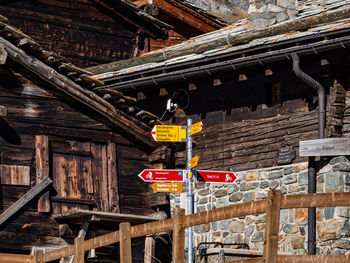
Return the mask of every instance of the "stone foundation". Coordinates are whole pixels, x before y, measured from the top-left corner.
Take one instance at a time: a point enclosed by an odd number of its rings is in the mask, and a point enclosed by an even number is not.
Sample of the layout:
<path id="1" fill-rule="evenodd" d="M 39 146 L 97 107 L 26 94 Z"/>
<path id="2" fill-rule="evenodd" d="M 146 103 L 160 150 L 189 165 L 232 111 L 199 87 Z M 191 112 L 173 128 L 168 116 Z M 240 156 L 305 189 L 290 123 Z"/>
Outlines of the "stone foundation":
<path id="1" fill-rule="evenodd" d="M 284 194 L 292 195 L 306 193 L 308 184 L 307 163 L 302 163 L 294 165 L 247 171 L 237 173 L 239 179 L 233 185 L 217 184 L 195 184 L 195 212 L 198 212 L 244 202 L 265 199 L 269 190 L 274 189 L 280 190 Z M 194 227 L 195 247 L 201 242 L 214 241 L 228 243 L 246 243 L 254 250 L 263 250 L 263 245 L 265 222 L 265 214 L 252 215 L 196 226 Z M 350 207 L 330 207 L 317 210 L 317 252 L 321 254 L 350 254 Z M 280 217 L 279 252 L 299 254 L 306 254 L 307 243 L 307 209 L 282 209 Z M 327 161 L 327 165 L 323 166 L 317 173 L 317 193 L 332 192 L 350 192 L 350 163 L 346 157 L 336 157 Z M 171 195 L 171 204 L 172 208 L 180 206 L 180 196 Z"/>

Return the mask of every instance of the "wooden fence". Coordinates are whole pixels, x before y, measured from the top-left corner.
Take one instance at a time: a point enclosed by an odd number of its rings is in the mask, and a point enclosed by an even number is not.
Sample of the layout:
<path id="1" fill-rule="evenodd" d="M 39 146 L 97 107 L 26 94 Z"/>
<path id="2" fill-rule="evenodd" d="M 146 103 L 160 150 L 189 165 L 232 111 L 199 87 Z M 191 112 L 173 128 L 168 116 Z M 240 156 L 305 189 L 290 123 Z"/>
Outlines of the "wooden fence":
<path id="1" fill-rule="evenodd" d="M 137 225 L 131 227 L 129 223 L 121 223 L 119 230 L 114 232 L 87 240 L 80 238 L 75 238 L 74 244 L 57 250 L 45 253 L 38 251 L 32 256 L 4 254 L 0 254 L 0 262 L 13 263 L 27 262 L 30 263 L 43 263 L 74 255 L 74 263 L 84 263 L 84 255 L 86 251 L 120 242 L 120 263 L 132 263 L 131 243 L 131 239 L 165 231 L 173 231 L 173 246 L 172 251 L 174 263 L 184 263 L 185 228 L 188 227 L 231 218 L 244 216 L 248 215 L 266 213 L 266 222 L 264 240 L 263 256 L 255 258 L 231 261 L 227 263 L 325 263 L 341 263 L 350 262 L 350 255 L 277 255 L 280 217 L 280 209 L 339 206 L 350 206 L 350 193 L 326 193 L 294 195 L 281 195 L 281 191 L 270 191 L 266 200 L 243 203 L 215 209 L 185 216 L 183 208 L 175 211 L 173 219 L 169 219 Z"/>

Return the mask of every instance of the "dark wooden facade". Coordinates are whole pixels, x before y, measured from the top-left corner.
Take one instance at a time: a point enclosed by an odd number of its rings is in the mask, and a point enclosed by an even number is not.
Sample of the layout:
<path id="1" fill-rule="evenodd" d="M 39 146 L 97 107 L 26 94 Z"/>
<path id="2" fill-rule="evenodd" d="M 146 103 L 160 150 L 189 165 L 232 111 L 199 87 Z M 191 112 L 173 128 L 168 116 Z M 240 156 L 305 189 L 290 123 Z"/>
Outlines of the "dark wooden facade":
<path id="1" fill-rule="evenodd" d="M 50 187 L 0 226 L 0 251 L 19 250 L 29 250 L 34 246 L 46 246 L 62 245 L 66 242 L 60 236 L 60 226 L 50 215 L 65 213 L 74 209 L 102 211 L 141 215 L 149 215 L 154 213 L 147 184 L 142 182 L 137 175 L 143 169 L 149 166 L 147 153 L 130 140 L 126 139 L 106 122 L 101 121 L 93 111 L 64 95 L 48 84 L 37 78 L 31 73 L 12 63 L 1 69 L 0 92 L 0 107 L 5 110 L 0 118 L 0 175 L 0 214 L 12 205 L 25 193 L 47 174 L 54 180 Z"/>
<path id="2" fill-rule="evenodd" d="M 285 164 L 307 161 L 306 157 L 300 157 L 298 153 L 299 141 L 303 140 L 316 139 L 318 135 L 318 121 L 317 92 L 297 78 L 293 72 L 291 59 L 268 64 L 252 66 L 208 76 L 170 83 L 161 84 L 153 88 L 149 87 L 141 90 L 145 97 L 138 102 L 140 106 L 157 114 L 163 114 L 167 98 L 174 97 L 179 104 L 186 107 L 187 97 L 184 90 L 189 94 L 190 103 L 183 114 L 179 112 L 172 115 L 168 113 L 165 118 L 171 123 L 184 123 L 185 116 L 191 116 L 194 122 L 203 121 L 204 125 L 202 132 L 194 136 L 196 143 L 193 154 L 199 156 L 199 162 L 198 169 L 240 171 L 259 168 L 271 167 L 283 164 L 282 155 L 283 148 L 288 147 L 295 157 Z M 346 76 L 350 65 L 344 58 L 345 50 L 339 49 L 316 55 L 303 56 L 301 60 L 303 70 L 322 84 L 327 94 L 335 92 L 340 83 L 347 90 L 349 86 L 349 82 Z M 344 102 L 339 104 L 339 100 L 332 95 L 328 100 L 327 111 L 327 131 L 336 129 L 341 131 L 340 113 L 344 108 Z M 176 162 L 178 167 L 185 167 L 184 156 L 186 154 L 182 153 L 177 156 Z M 321 58 L 326 58 L 329 64 L 321 66 Z M 328 137 L 333 137 L 337 135 L 328 132 Z M 343 101 L 346 95 L 339 91 Z M 155 107 L 155 105 L 163 105 L 163 107 Z M 134 95 L 132 90 L 128 95 Z"/>
<path id="3" fill-rule="evenodd" d="M 65 57 L 72 63 L 81 67 L 85 67 L 133 57 L 135 52 L 139 49 L 137 39 L 139 28 L 125 21 L 124 18 L 112 13 L 99 4 L 95 1 L 83 0 L 69 0 L 59 1 L 51 0 L 29 1 L 24 0 L 22 1 L 6 1 L 0 4 L 0 13 L 8 18 L 11 25 L 21 30 L 26 34 L 32 36 L 44 49 L 53 51 Z M 131 20 L 135 18 L 130 17 Z"/>

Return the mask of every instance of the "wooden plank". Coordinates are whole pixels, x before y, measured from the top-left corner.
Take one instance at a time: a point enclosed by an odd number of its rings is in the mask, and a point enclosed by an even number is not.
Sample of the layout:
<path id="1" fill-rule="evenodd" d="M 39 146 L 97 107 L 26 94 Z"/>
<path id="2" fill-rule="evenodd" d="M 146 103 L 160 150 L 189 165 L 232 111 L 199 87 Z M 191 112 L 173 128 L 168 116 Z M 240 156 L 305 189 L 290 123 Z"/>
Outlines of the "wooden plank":
<path id="1" fill-rule="evenodd" d="M 43 255 L 43 260 L 44 262 L 48 262 L 56 260 L 67 257 L 74 254 L 74 245 L 71 245 L 57 250 L 55 250 L 48 252 Z"/>
<path id="2" fill-rule="evenodd" d="M 0 184 L 11 185 L 17 185 L 30 186 L 30 168 L 29 166 L 9 165 L 0 165 Z"/>
<path id="3" fill-rule="evenodd" d="M 195 16 L 196 13 L 192 12 L 192 15 L 190 12 L 183 10 L 186 9 L 184 6 L 178 6 L 174 5 L 167 1 L 163 0 L 153 0 L 153 4 L 163 10 L 167 13 L 175 17 L 181 21 L 203 33 L 207 33 L 218 29 L 221 27 L 219 25 L 215 24 L 208 20 L 203 17 L 200 18 Z"/>
<path id="4" fill-rule="evenodd" d="M 89 226 L 89 224 L 90 223 L 86 222 L 81 226 L 81 230 L 80 228 L 77 238 L 82 238 L 80 239 L 84 240 Z M 71 257 L 69 258 L 68 263 L 73 263 L 75 258 L 75 255 L 71 255 L 73 256 L 69 256 Z M 84 256 L 84 245 L 82 242 L 81 246 L 83 251 L 82 254 L 83 252 L 83 258 Z"/>
<path id="5" fill-rule="evenodd" d="M 33 258 L 33 262 L 36 263 L 41 263 L 45 262 L 43 260 L 43 251 L 41 250 L 35 250 L 34 253 Z"/>
<path id="6" fill-rule="evenodd" d="M 117 169 L 117 160 L 116 147 L 114 143 L 108 143 L 107 148 L 108 173 L 107 174 L 108 181 L 109 203 L 109 211 L 116 213 L 120 213 L 119 198 L 118 178 Z"/>
<path id="7" fill-rule="evenodd" d="M 35 138 L 36 160 L 36 183 L 40 182 L 42 179 L 49 176 L 50 170 L 49 157 L 50 159 L 49 152 L 49 143 L 48 136 L 42 135 L 36 135 Z M 50 204 L 50 200 L 49 191 L 46 191 L 46 192 L 42 194 L 38 201 L 38 212 L 50 212 L 51 207 Z"/>
<path id="8" fill-rule="evenodd" d="M 350 255 L 278 255 L 277 258 L 277 262 L 280 263 L 346 263 L 350 262 Z"/>
<path id="9" fill-rule="evenodd" d="M 167 219 L 159 221 L 158 221 L 142 224 L 144 225 L 137 225 L 132 227 L 131 230 L 131 238 L 133 238 L 145 236 L 155 233 L 163 232 L 173 230 L 173 219 Z"/>
<path id="10" fill-rule="evenodd" d="M 172 260 L 173 263 L 184 263 L 185 261 L 184 255 L 185 251 L 184 244 L 185 246 L 185 229 L 184 225 L 185 211 L 184 209 L 176 209 L 174 214 L 173 225 L 174 223 L 173 230 L 173 249 L 172 253 L 173 257 Z"/>
<path id="11" fill-rule="evenodd" d="M 6 210 L 0 215 L 0 225 L 2 224 L 13 215 L 23 207 L 35 197 L 40 193 L 48 186 L 52 183 L 52 180 L 48 177 L 44 179 L 32 188 L 17 201 Z"/>
<path id="12" fill-rule="evenodd" d="M 130 227 L 130 223 L 128 222 L 123 223 L 119 224 L 120 244 L 120 262 L 123 263 L 132 263 L 132 257 L 131 244 Z"/>
<path id="13" fill-rule="evenodd" d="M 145 248 L 144 259 L 144 263 L 155 263 L 155 239 L 151 236 L 147 236 L 145 240 Z"/>
<path id="14" fill-rule="evenodd" d="M 266 222 L 264 240 L 264 249 L 263 254 L 266 262 L 273 263 L 277 262 L 278 239 L 279 229 L 280 216 L 281 198 L 281 192 L 279 191 L 270 190 L 268 194 L 267 203 L 266 218 Z"/>
<path id="15" fill-rule="evenodd" d="M 243 259 L 239 260 L 227 261 L 224 263 L 264 263 L 268 261 L 265 261 L 264 257 L 258 257 L 256 258 Z"/>
<path id="16" fill-rule="evenodd" d="M 302 156 L 329 156 L 346 155 L 350 155 L 350 138 L 327 138 L 325 139 L 321 139 L 304 141 L 300 141 L 299 144 L 299 155 Z"/>
<path id="17" fill-rule="evenodd" d="M 80 237 L 78 237 L 74 239 L 74 263 L 84 263 L 84 239 Z"/>
<path id="18" fill-rule="evenodd" d="M 248 202 L 241 204 L 231 205 L 226 207 L 205 211 L 191 215 L 186 216 L 184 224 L 185 227 L 193 226 L 210 222 L 222 220 L 230 218 L 238 217 L 247 215 L 265 213 L 267 205 L 267 200 L 261 200 L 253 202 Z"/>
<path id="19" fill-rule="evenodd" d="M 319 207 L 345 206 L 350 206 L 350 193 L 346 192 L 342 193 L 324 193 L 310 194 L 290 195 L 286 196 L 286 195 L 282 196 L 281 203 L 281 208 L 284 209 L 298 208 Z"/>
<path id="20" fill-rule="evenodd" d="M 103 208 L 103 211 L 106 212 L 109 210 L 109 200 L 108 181 L 108 172 L 107 153 L 107 145 L 103 145 L 102 148 L 101 160 L 102 170 L 102 180 L 101 185 L 102 189 L 100 190 L 101 192 Z"/>
<path id="21" fill-rule="evenodd" d="M 13 60 L 22 65 L 36 75 L 83 104 L 97 112 L 132 136 L 137 140 L 152 148 L 156 147 L 158 144 L 154 141 L 149 132 L 150 131 L 149 127 L 135 119 L 132 119 L 120 110 L 114 108 L 111 104 L 104 100 L 96 94 L 94 92 L 84 89 L 75 83 L 34 57 L 28 55 L 22 50 L 18 48 L 8 41 L 1 37 L 0 38 L 0 43 L 4 45 L 4 47 L 8 54 Z"/>
<path id="22" fill-rule="evenodd" d="M 13 254 L 4 253 L 0 253 L 0 256 L 1 262 L 12 263 L 24 263 L 22 262 L 31 263 L 37 263 L 33 260 L 33 256 L 29 255 Z"/>

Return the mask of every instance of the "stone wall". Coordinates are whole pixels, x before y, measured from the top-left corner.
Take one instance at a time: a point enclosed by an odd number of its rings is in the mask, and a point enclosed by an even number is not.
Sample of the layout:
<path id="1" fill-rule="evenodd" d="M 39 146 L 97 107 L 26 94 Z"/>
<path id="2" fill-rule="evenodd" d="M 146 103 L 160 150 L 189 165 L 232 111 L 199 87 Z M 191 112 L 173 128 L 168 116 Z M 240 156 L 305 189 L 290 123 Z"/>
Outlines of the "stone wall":
<path id="1" fill-rule="evenodd" d="M 239 179 L 233 185 L 217 184 L 195 184 L 195 211 L 198 212 L 244 202 L 265 199 L 270 189 L 277 189 L 288 195 L 307 193 L 308 178 L 307 173 L 307 162 L 294 165 L 247 171 L 237 173 Z M 200 242 L 215 241 L 229 243 L 247 243 L 254 250 L 262 250 L 265 224 L 265 214 L 253 215 L 221 221 L 194 227 L 195 246 Z M 317 248 L 319 254 L 350 254 L 350 207 L 330 207 L 323 209 L 317 209 Z M 307 209 L 282 209 L 280 218 L 279 251 L 296 254 L 305 254 L 307 247 Z M 326 164 L 317 172 L 317 192 L 350 192 L 350 163 L 346 157 L 337 157 L 321 162 Z M 180 206 L 180 196 L 172 195 L 170 199 L 172 208 Z"/>
<path id="2" fill-rule="evenodd" d="M 250 0 L 250 3 L 248 11 L 248 20 L 251 24 L 253 28 L 260 29 L 295 17 L 298 11 L 298 0 Z"/>

